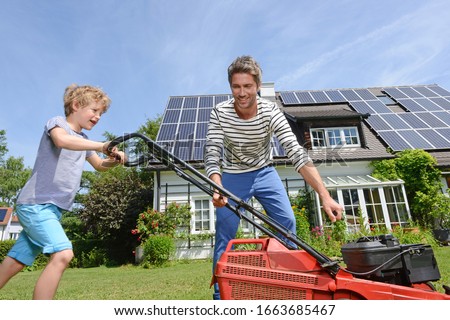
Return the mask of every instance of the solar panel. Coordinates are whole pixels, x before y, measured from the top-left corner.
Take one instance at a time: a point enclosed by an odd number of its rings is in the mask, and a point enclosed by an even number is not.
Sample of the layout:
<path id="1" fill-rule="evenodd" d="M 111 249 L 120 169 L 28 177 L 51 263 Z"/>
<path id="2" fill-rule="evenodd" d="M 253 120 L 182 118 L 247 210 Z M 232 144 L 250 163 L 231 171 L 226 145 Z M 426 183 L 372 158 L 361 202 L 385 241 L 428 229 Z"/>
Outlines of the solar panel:
<path id="1" fill-rule="evenodd" d="M 442 110 L 442 108 L 430 100 L 426 98 L 421 98 L 417 99 L 414 99 L 414 101 L 418 103 L 420 105 L 426 110 L 429 111 L 435 111 Z"/>
<path id="2" fill-rule="evenodd" d="M 380 115 L 384 121 L 385 120 L 391 127 L 391 128 L 396 130 L 403 129 L 410 129 L 412 128 L 397 115 L 397 114 L 392 113 L 390 114 L 384 114 Z"/>
<path id="3" fill-rule="evenodd" d="M 345 100 L 352 101 L 358 101 L 362 100 L 354 91 L 349 89 L 350 90 L 339 90 L 339 92 L 347 99 Z"/>
<path id="4" fill-rule="evenodd" d="M 184 160 L 192 160 L 191 153 L 193 149 L 193 142 L 192 140 L 190 141 L 175 141 L 175 144 L 173 150 L 173 154 L 178 157 Z"/>
<path id="5" fill-rule="evenodd" d="M 415 101 L 412 99 L 399 99 L 398 102 L 401 105 L 406 108 L 406 110 L 413 112 L 422 111 L 426 111 L 424 108 Z"/>
<path id="6" fill-rule="evenodd" d="M 183 103 L 183 98 L 181 97 L 171 97 L 169 100 L 167 107 L 167 109 L 180 109 Z"/>
<path id="7" fill-rule="evenodd" d="M 164 114 L 163 120 L 162 122 L 166 124 L 169 123 L 178 123 L 181 110 L 179 109 L 171 110 L 169 109 L 168 108 Z"/>
<path id="8" fill-rule="evenodd" d="M 424 130 L 421 130 L 417 131 L 417 132 L 431 143 L 435 148 L 440 149 L 446 148 L 450 148 L 450 141 L 436 131 L 432 129 L 428 129 Z"/>
<path id="9" fill-rule="evenodd" d="M 296 95 L 295 96 L 294 92 L 280 92 L 280 96 L 282 100 L 285 105 L 299 104 L 299 102 Z"/>
<path id="10" fill-rule="evenodd" d="M 378 98 L 373 94 L 367 89 L 354 89 L 355 92 L 364 100 L 375 100 Z"/>
<path id="11" fill-rule="evenodd" d="M 448 128 L 441 128 L 435 129 L 435 131 L 442 135 L 442 136 L 446 138 L 450 137 L 450 127 L 446 127 Z"/>
<path id="12" fill-rule="evenodd" d="M 422 86 L 413 86 L 412 88 L 417 91 L 421 94 L 426 97 L 436 97 L 437 95 L 437 94 L 426 87 Z"/>
<path id="13" fill-rule="evenodd" d="M 179 140 L 192 140 L 195 138 L 194 135 L 195 123 L 180 123 L 178 131 L 176 138 L 177 138 L 177 142 Z"/>
<path id="14" fill-rule="evenodd" d="M 432 112 L 433 115 L 443 122 L 448 126 L 450 126 L 450 113 L 445 111 L 440 111 L 442 112 Z"/>
<path id="15" fill-rule="evenodd" d="M 194 160 L 199 160 L 203 159 L 204 153 L 204 147 L 206 143 L 206 140 L 196 140 L 196 142 L 194 146 L 193 159 Z"/>
<path id="16" fill-rule="evenodd" d="M 198 104 L 199 97 L 186 97 L 183 106 L 183 108 L 197 108 Z"/>
<path id="17" fill-rule="evenodd" d="M 211 109 L 200 108 L 202 109 L 198 109 L 198 112 L 197 117 L 198 115 L 197 121 L 202 122 L 209 122 L 210 119 Z"/>
<path id="18" fill-rule="evenodd" d="M 428 86 L 428 88 L 434 92 L 435 92 L 441 96 L 448 97 L 450 97 L 450 92 L 437 85 L 433 86 Z"/>
<path id="19" fill-rule="evenodd" d="M 444 122 L 439 119 L 434 115 L 431 113 L 417 113 L 418 116 L 426 123 L 432 128 L 447 127 L 447 126 Z"/>
<path id="20" fill-rule="evenodd" d="M 376 112 L 364 101 L 354 101 L 349 104 L 356 110 L 356 111 L 362 114 L 368 114 L 366 113 L 372 114 Z"/>
<path id="21" fill-rule="evenodd" d="M 281 145 L 278 139 L 274 136 L 272 139 L 271 143 L 272 147 L 273 153 L 274 156 L 278 156 L 281 157 L 286 155 L 284 149 Z"/>
<path id="22" fill-rule="evenodd" d="M 175 138 L 177 124 L 167 124 L 163 123 L 163 125 L 162 123 L 158 132 L 157 141 L 162 141 L 166 140 L 173 141 Z"/>
<path id="23" fill-rule="evenodd" d="M 411 146 L 395 131 L 381 131 L 383 132 L 379 132 L 380 137 L 386 142 L 393 151 L 401 151 L 407 149 L 411 149 Z"/>
<path id="24" fill-rule="evenodd" d="M 226 95 L 219 95 L 214 97 L 215 102 L 214 105 L 218 105 L 217 104 L 230 99 L 230 96 Z"/>
<path id="25" fill-rule="evenodd" d="M 436 97 L 434 98 L 430 98 L 431 102 L 432 101 L 438 105 L 442 108 L 446 110 L 450 110 L 450 101 L 444 98 L 440 97 Z"/>
<path id="26" fill-rule="evenodd" d="M 196 132 L 196 138 L 198 139 L 202 139 L 206 137 L 208 127 L 208 123 L 206 122 L 202 123 L 197 123 Z"/>
<path id="27" fill-rule="evenodd" d="M 181 123 L 186 122 L 195 122 L 197 113 L 197 109 L 183 109 L 180 120 Z"/>
<path id="28" fill-rule="evenodd" d="M 310 92 L 295 92 L 296 97 L 297 95 L 298 101 L 302 104 L 308 104 L 315 103 L 314 99 L 312 97 L 309 93 Z"/>
<path id="29" fill-rule="evenodd" d="M 327 103 L 331 102 L 331 101 L 326 94 L 322 91 L 310 91 L 311 96 L 312 96 L 317 103 Z"/>
<path id="30" fill-rule="evenodd" d="M 401 136 L 414 148 L 417 149 L 433 149 L 434 147 L 420 135 L 414 130 L 401 130 L 397 133 Z"/>
<path id="31" fill-rule="evenodd" d="M 378 115 L 370 115 L 366 120 L 369 124 L 374 130 L 391 130 L 392 128 Z"/>
<path id="32" fill-rule="evenodd" d="M 329 91 L 324 91 L 327 96 L 329 97 L 332 102 L 346 102 L 347 100 L 343 97 L 339 91 L 335 90 L 327 90 Z"/>
<path id="33" fill-rule="evenodd" d="M 395 99 L 409 98 L 406 95 L 396 88 L 385 88 L 384 91 L 386 93 L 391 97 Z"/>
<path id="34" fill-rule="evenodd" d="M 399 87 L 398 89 L 403 93 L 409 97 L 410 98 L 417 98 L 422 97 L 422 95 L 410 87 Z"/>
<path id="35" fill-rule="evenodd" d="M 429 128 L 429 126 L 413 113 L 408 112 L 406 113 L 399 113 L 398 116 L 403 120 L 408 123 L 411 127 L 416 129 L 423 128 Z"/>
<path id="36" fill-rule="evenodd" d="M 201 96 L 199 102 L 199 108 L 212 108 L 214 105 L 214 97 L 212 96 Z"/>
<path id="37" fill-rule="evenodd" d="M 371 108 L 375 110 L 376 113 L 392 113 L 392 112 L 385 104 L 378 100 L 374 100 L 372 101 L 367 101 Z"/>
<path id="38" fill-rule="evenodd" d="M 0 209 L 0 222 L 3 222 L 5 218 L 7 211 L 7 209 Z"/>

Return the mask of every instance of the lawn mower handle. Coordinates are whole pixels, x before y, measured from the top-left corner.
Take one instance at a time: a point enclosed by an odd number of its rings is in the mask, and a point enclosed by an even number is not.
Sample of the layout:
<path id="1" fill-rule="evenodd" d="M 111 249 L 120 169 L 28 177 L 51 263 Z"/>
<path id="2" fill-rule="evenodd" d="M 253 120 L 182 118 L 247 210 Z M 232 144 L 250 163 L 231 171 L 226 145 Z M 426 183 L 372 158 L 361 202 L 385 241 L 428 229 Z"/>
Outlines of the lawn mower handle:
<path id="1" fill-rule="evenodd" d="M 216 191 L 230 200 L 226 205 L 231 211 L 257 228 L 269 236 L 275 238 L 290 249 L 296 249 L 286 241 L 288 240 L 307 252 L 317 260 L 324 269 L 328 271 L 331 275 L 335 275 L 340 269 L 338 262 L 332 260 L 328 257 L 319 252 L 301 239 L 295 234 L 268 216 L 257 210 L 244 201 L 210 179 L 186 162 L 171 153 L 146 136 L 136 132 L 125 134 L 113 139 L 108 146 L 109 151 L 121 143 L 133 138 L 139 138 L 147 144 L 148 152 L 166 166 L 177 173 L 177 175 L 191 183 L 212 197 Z M 271 227 L 277 232 L 286 238 L 287 240 L 282 239 L 279 235 L 275 233 L 268 228 L 255 222 L 247 216 L 241 213 L 241 208 L 249 212 Z M 146 164 L 150 157 L 144 155 L 140 155 L 136 160 L 124 162 L 124 166 L 131 167 Z M 204 182 L 200 183 L 199 179 Z"/>

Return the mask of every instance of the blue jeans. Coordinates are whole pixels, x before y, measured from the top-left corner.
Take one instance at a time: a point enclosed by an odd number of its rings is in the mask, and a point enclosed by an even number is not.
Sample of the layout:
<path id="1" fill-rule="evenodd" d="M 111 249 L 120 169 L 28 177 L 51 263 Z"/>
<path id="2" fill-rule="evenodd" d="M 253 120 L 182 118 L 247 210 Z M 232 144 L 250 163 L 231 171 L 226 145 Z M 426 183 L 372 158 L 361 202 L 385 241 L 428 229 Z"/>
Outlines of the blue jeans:
<path id="1" fill-rule="evenodd" d="M 271 166 L 267 166 L 258 170 L 244 173 L 233 174 L 227 173 L 222 173 L 222 181 L 223 187 L 236 196 L 246 202 L 255 197 L 270 217 L 288 229 L 296 235 L 296 227 L 294 214 L 285 188 L 275 168 Z M 227 246 L 229 241 L 235 238 L 239 226 L 240 220 L 238 215 L 226 207 L 216 208 L 216 217 L 215 240 L 213 259 L 213 275 L 217 263 Z M 213 298 L 216 300 L 220 299 L 219 288 L 215 282 Z M 234 204 L 230 199 L 230 204 Z"/>

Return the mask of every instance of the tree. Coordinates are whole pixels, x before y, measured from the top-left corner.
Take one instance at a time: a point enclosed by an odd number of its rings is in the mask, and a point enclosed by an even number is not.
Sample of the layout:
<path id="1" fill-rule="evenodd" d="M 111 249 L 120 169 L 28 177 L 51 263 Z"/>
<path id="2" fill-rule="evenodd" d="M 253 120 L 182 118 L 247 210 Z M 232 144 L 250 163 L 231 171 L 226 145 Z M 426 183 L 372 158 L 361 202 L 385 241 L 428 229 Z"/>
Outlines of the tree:
<path id="1" fill-rule="evenodd" d="M 133 258 L 132 252 L 137 245 L 136 238 L 135 240 L 130 231 L 135 228 L 137 218 L 139 213 L 152 206 L 153 201 L 152 180 L 151 174 L 147 172 L 141 172 L 133 168 L 125 168 L 121 166 L 100 174 L 97 180 L 93 182 L 89 192 L 83 199 L 83 206 L 80 210 L 80 218 L 83 222 L 87 232 L 97 239 L 104 240 L 107 244 L 108 248 L 106 248 L 113 260 L 119 263 L 130 262 Z"/>
<path id="2" fill-rule="evenodd" d="M 423 225 L 430 225 L 432 222 L 432 208 L 425 203 L 429 203 L 441 193 L 442 183 L 440 182 L 441 172 L 437 167 L 437 160 L 424 150 L 417 149 L 413 150 L 409 149 L 400 152 L 396 158 L 387 160 L 375 161 L 371 163 L 374 169 L 372 175 L 376 178 L 384 180 L 402 179 L 405 183 L 405 188 L 413 220 Z"/>
<path id="3" fill-rule="evenodd" d="M 80 204 L 76 210 L 85 230 L 85 236 L 103 240 L 107 243 L 109 253 L 118 263 L 127 262 L 134 258 L 132 253 L 137 245 L 137 241 L 130 231 L 135 228 L 138 214 L 153 206 L 153 174 L 146 169 L 136 168 L 125 168 L 120 166 L 106 172 L 87 172 L 83 174 L 81 187 L 76 199 Z M 155 119 L 147 119 L 145 124 L 139 128 L 139 132 L 155 140 L 162 118 L 159 114 Z M 79 236 L 78 230 L 79 226 L 78 221 L 68 214 L 67 227 L 75 229 L 73 234 Z M 106 131 L 103 135 L 106 140 L 112 140 L 118 136 Z M 119 145 L 120 149 L 125 147 Z"/>
<path id="4" fill-rule="evenodd" d="M 0 166 L 0 201 L 1 205 L 8 206 L 14 206 L 19 192 L 29 178 L 31 174 L 31 169 L 25 169 L 22 157 L 18 158 L 13 157 L 9 157 L 6 161 L 3 166 Z"/>
<path id="5" fill-rule="evenodd" d="M 156 141 L 156 137 L 160 127 L 162 120 L 162 116 L 158 115 L 157 115 L 155 119 L 147 119 L 145 124 L 140 127 L 138 131 L 140 133 L 145 135 L 149 138 Z"/>
<path id="6" fill-rule="evenodd" d="M 24 168 L 23 157 L 18 158 L 14 157 L 5 158 L 8 151 L 6 139 L 6 130 L 0 130 L 0 205 L 5 206 L 14 206 L 19 192 L 31 174 L 31 170 Z"/>
<path id="7" fill-rule="evenodd" d="M 4 158 L 8 151 L 6 140 L 6 131 L 4 130 L 0 130 L 0 165 L 1 167 L 4 163 Z"/>

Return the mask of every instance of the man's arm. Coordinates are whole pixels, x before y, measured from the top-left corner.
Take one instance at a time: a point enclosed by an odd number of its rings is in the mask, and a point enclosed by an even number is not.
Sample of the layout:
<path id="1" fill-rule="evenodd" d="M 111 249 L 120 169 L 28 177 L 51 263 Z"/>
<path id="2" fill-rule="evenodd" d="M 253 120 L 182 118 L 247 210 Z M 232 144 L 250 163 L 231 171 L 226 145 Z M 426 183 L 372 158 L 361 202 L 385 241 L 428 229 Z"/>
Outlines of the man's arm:
<path id="1" fill-rule="evenodd" d="M 309 162 L 303 166 L 299 170 L 299 172 L 303 177 L 308 184 L 312 186 L 314 190 L 318 193 L 321 199 L 323 208 L 325 212 L 328 216 L 331 221 L 334 222 L 342 219 L 342 213 L 343 209 L 341 205 L 338 203 L 331 197 L 322 180 L 317 169 L 312 162 Z"/>

